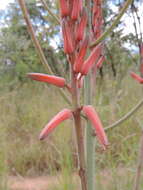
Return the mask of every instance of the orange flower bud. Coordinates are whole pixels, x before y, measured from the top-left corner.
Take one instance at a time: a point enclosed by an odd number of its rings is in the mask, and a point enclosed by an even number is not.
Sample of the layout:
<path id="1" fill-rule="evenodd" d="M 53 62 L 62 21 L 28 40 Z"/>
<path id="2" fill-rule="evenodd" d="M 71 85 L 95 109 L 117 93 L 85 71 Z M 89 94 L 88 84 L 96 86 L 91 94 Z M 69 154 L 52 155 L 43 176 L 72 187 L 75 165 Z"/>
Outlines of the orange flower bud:
<path id="1" fill-rule="evenodd" d="M 61 77 L 53 76 L 55 75 L 50 75 L 39 73 L 30 73 L 26 74 L 29 75 L 27 76 L 34 80 L 38 80 L 37 81 L 49 83 L 59 87 L 64 87 L 66 83 L 65 79 Z"/>
<path id="2" fill-rule="evenodd" d="M 104 149 L 107 145 L 108 147 L 109 142 L 108 144 L 108 140 L 103 127 L 99 117 L 97 113 L 94 108 L 90 105 L 85 106 L 83 107 L 83 111 L 84 113 L 91 122 L 96 132 L 97 137 L 99 141 L 104 147 Z"/>
<path id="3" fill-rule="evenodd" d="M 100 44 L 94 48 L 90 55 L 84 63 L 81 70 L 82 75 L 86 75 L 92 67 L 94 64 L 98 59 L 101 53 L 102 48 L 102 44 Z"/>
<path id="4" fill-rule="evenodd" d="M 102 56 L 101 57 L 98 61 L 96 65 L 96 66 L 99 70 L 102 66 L 103 61 L 104 63 L 105 58 L 106 57 Z"/>
<path id="5" fill-rule="evenodd" d="M 65 109 L 63 110 L 56 115 L 45 127 L 40 134 L 39 138 L 40 140 L 44 140 L 57 126 L 58 125 L 65 120 L 66 120 L 72 117 L 72 113 L 71 110 L 67 109 Z"/>
<path id="6" fill-rule="evenodd" d="M 73 0 L 73 6 L 71 16 L 72 20 L 77 20 L 79 17 L 80 12 L 81 8 L 81 2 L 80 1 L 82 0 Z"/>
<path id="7" fill-rule="evenodd" d="M 81 44 L 81 46 L 78 54 L 77 54 L 74 66 L 74 71 L 76 72 L 80 72 L 81 71 L 81 67 L 82 67 L 84 61 L 84 57 L 85 57 L 88 45 L 89 39 L 90 38 L 86 37 Z"/>
<path id="8" fill-rule="evenodd" d="M 82 40 L 84 36 L 84 32 L 87 22 L 87 14 L 85 9 L 83 9 L 81 18 L 79 24 L 77 28 L 76 35 L 76 40 L 80 41 L 81 40 Z"/>
<path id="9" fill-rule="evenodd" d="M 69 15 L 69 9 L 68 4 L 66 0 L 60 0 L 60 5 L 61 13 L 61 17 L 64 17 Z"/>
<path id="10" fill-rule="evenodd" d="M 143 84 L 143 78 L 136 74 L 137 73 L 131 72 L 130 74 L 132 78 L 133 78 L 139 82 L 139 83 Z"/>
<path id="11" fill-rule="evenodd" d="M 63 20 L 62 24 L 62 28 L 64 43 L 64 52 L 68 54 L 71 54 L 74 50 L 73 44 L 73 40 L 71 30 L 69 25 L 67 21 L 65 20 Z"/>

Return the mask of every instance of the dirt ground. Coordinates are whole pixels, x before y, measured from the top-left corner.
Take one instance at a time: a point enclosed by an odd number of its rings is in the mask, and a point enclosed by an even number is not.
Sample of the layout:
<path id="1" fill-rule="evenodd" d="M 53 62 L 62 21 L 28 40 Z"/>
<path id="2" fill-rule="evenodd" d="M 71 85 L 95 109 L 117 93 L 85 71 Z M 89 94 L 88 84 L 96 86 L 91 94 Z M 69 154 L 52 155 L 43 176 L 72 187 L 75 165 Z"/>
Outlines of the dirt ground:
<path id="1" fill-rule="evenodd" d="M 11 190 L 50 190 L 50 186 L 51 186 L 58 184 L 58 179 L 57 181 L 56 177 L 43 177 L 45 176 L 41 177 L 27 178 L 13 177 L 12 176 L 8 178 L 9 183 L 8 181 L 8 186 L 9 186 Z"/>

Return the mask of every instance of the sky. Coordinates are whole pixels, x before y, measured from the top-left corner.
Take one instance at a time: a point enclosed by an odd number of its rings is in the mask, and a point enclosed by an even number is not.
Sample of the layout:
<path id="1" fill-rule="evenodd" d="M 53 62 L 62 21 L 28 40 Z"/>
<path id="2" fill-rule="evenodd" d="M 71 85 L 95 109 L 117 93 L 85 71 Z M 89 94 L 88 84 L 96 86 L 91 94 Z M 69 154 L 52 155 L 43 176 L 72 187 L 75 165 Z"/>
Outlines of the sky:
<path id="1" fill-rule="evenodd" d="M 5 9 L 9 2 L 10 3 L 11 3 L 15 0 L 1 0 L 0 5 L 0 9 Z"/>

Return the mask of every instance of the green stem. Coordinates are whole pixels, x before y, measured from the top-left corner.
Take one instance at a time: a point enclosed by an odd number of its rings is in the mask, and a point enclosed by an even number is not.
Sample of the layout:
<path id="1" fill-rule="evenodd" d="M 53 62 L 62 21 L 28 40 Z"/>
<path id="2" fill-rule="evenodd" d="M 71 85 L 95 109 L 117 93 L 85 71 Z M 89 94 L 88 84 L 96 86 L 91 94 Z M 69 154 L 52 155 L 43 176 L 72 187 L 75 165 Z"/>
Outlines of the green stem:
<path id="1" fill-rule="evenodd" d="M 108 130 L 116 127 L 123 123 L 124 121 L 130 118 L 133 114 L 139 110 L 139 107 L 140 109 L 143 105 L 143 99 L 134 107 L 125 115 L 120 119 L 114 123 L 105 128 L 105 130 Z"/>
<path id="2" fill-rule="evenodd" d="M 93 133 L 91 124 L 88 120 L 86 123 L 86 137 L 85 141 L 86 153 L 86 157 L 87 175 L 87 189 L 90 190 L 95 190 L 95 139 L 92 135 L 92 133 Z M 92 92 L 91 79 L 92 75 L 91 73 L 85 77 L 84 94 L 84 103 L 85 105 L 92 104 Z M 88 14 L 88 21 L 87 32 L 89 36 L 91 31 L 92 25 L 92 2 L 91 0 L 87 0 L 85 1 L 86 5 Z M 90 51 L 90 49 L 88 53 L 89 55 Z"/>
<path id="3" fill-rule="evenodd" d="M 94 42 L 90 45 L 90 48 L 92 48 L 98 44 L 106 38 L 116 26 L 119 22 L 122 17 L 128 8 L 130 4 L 131 4 L 133 0 L 127 0 L 124 6 L 119 13 L 117 17 L 113 22 L 109 28 Z"/>
<path id="4" fill-rule="evenodd" d="M 86 155 L 87 171 L 87 184 L 88 190 L 95 190 L 95 139 L 92 135 L 93 131 L 92 132 L 92 127 L 89 121 L 87 121 L 86 128 Z M 89 104 L 91 104 L 92 100 L 91 101 L 91 96 L 92 92 L 91 91 L 90 80 L 90 76 L 87 76 L 85 80 L 85 84 L 84 97 L 85 95 L 84 100 L 86 101 L 84 101 L 86 105 Z"/>

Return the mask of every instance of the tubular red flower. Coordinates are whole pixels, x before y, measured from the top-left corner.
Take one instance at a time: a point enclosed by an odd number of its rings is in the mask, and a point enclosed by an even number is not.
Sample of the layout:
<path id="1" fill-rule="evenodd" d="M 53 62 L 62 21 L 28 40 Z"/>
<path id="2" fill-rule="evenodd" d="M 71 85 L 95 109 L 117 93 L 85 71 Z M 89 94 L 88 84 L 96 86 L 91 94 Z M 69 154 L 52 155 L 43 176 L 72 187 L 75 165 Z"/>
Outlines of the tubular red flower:
<path id="1" fill-rule="evenodd" d="M 59 87 L 64 87 L 66 83 L 65 79 L 61 77 L 53 76 L 55 75 L 50 75 L 39 73 L 30 73 L 26 74 L 29 75 L 27 76 L 34 80 L 38 80 L 37 81 L 49 83 Z"/>
<path id="2" fill-rule="evenodd" d="M 99 141 L 104 147 L 108 146 L 109 142 L 108 144 L 108 140 L 103 127 L 99 117 L 97 113 L 93 107 L 94 106 L 88 105 L 83 107 L 83 111 L 84 113 L 91 122 L 96 132 L 97 137 Z"/>
<path id="3" fill-rule="evenodd" d="M 94 64 L 98 59 L 101 53 L 102 48 L 102 44 L 100 44 L 94 48 L 90 55 L 84 63 L 81 70 L 82 75 L 86 75 L 92 67 Z"/>
<path id="4" fill-rule="evenodd" d="M 72 20 L 77 20 L 79 17 L 80 12 L 81 8 L 81 2 L 80 1 L 82 0 L 73 0 L 73 6 L 71 16 Z"/>
<path id="5" fill-rule="evenodd" d="M 57 126 L 58 125 L 65 120 L 66 120 L 72 117 L 72 113 L 71 110 L 67 109 L 64 109 L 56 115 L 45 127 L 40 134 L 39 138 L 40 140 L 44 140 Z"/>
<path id="6" fill-rule="evenodd" d="M 69 15 L 69 9 L 68 4 L 66 0 L 60 0 L 60 7 L 61 13 L 61 17 L 64 17 Z"/>
<path id="7" fill-rule="evenodd" d="M 104 63 L 105 57 L 104 56 L 101 56 L 96 65 L 96 66 L 99 70 L 102 66 L 103 61 Z"/>
<path id="8" fill-rule="evenodd" d="M 83 39 L 84 35 L 85 28 L 87 23 L 87 14 L 85 9 L 83 9 L 81 19 L 77 28 L 76 35 L 76 40 L 80 41 L 81 40 Z"/>
<path id="9" fill-rule="evenodd" d="M 82 11 L 83 5 L 83 0 L 79 0 L 79 10 Z"/>
<path id="10" fill-rule="evenodd" d="M 64 52 L 68 54 L 71 54 L 74 50 L 73 44 L 73 40 L 71 30 L 69 25 L 67 21 L 65 20 L 63 20 L 62 24 L 62 28 L 64 43 Z"/>
<path id="11" fill-rule="evenodd" d="M 90 38 L 86 37 L 81 44 L 81 46 L 78 54 L 77 54 L 74 66 L 74 71 L 78 73 L 79 72 L 81 71 L 81 67 L 82 67 L 84 61 L 84 57 L 85 57 L 88 45 L 89 39 Z"/>
<path id="12" fill-rule="evenodd" d="M 136 74 L 137 73 L 131 72 L 130 74 L 132 78 L 133 78 L 139 82 L 139 83 L 143 84 L 143 78 Z"/>

